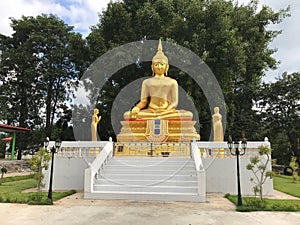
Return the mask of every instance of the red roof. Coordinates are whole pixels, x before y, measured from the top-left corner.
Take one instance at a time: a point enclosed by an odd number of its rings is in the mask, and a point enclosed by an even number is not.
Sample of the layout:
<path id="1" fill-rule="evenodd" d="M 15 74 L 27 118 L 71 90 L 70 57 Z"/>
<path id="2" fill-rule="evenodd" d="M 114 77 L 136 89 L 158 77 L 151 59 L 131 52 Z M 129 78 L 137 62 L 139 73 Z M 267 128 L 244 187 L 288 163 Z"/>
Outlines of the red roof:
<path id="1" fill-rule="evenodd" d="M 14 126 L 2 124 L 0 124 L 0 132 L 21 132 L 30 131 L 30 129 L 21 127 Z"/>
<path id="2" fill-rule="evenodd" d="M 0 140 L 10 142 L 12 139 L 12 137 L 5 137 L 7 138 L 3 138 Z"/>

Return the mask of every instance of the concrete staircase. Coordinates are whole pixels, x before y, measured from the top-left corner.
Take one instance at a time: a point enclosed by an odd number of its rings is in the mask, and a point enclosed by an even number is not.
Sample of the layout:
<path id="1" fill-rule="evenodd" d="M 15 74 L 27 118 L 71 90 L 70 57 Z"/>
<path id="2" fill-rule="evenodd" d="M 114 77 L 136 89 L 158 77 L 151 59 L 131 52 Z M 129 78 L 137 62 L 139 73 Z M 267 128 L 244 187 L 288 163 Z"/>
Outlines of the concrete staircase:
<path id="1" fill-rule="evenodd" d="M 205 196 L 200 196 L 198 193 L 198 179 L 194 161 L 190 158 L 156 157 L 143 158 L 131 157 L 129 158 L 113 157 L 106 164 L 95 177 L 91 193 L 86 193 L 85 198 L 102 199 L 119 199 L 142 200 L 182 201 L 195 201 L 193 202 L 205 201 Z"/>

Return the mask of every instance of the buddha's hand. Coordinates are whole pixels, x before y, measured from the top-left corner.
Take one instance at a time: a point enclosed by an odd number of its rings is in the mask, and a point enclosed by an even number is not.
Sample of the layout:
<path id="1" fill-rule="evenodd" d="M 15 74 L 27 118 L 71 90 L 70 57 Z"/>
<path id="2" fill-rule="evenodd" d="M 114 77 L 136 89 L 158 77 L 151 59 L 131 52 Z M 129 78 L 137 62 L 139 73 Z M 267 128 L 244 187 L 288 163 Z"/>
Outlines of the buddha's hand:
<path id="1" fill-rule="evenodd" d="M 136 107 L 134 107 L 131 111 L 131 117 L 135 119 L 136 119 L 138 113 L 140 112 L 140 108 Z"/>
<path id="2" fill-rule="evenodd" d="M 169 105 L 166 109 L 167 111 L 171 111 L 175 110 L 175 107 L 173 105 Z"/>

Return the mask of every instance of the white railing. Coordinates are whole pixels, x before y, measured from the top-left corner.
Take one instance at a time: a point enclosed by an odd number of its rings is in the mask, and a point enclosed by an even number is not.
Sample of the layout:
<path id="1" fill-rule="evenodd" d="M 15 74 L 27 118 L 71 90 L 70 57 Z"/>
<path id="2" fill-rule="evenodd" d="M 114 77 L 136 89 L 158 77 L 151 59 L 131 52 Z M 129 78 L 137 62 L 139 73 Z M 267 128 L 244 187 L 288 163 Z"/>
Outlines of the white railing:
<path id="1" fill-rule="evenodd" d="M 199 171 L 203 171 L 204 169 L 204 168 L 201 157 L 200 152 L 198 149 L 198 146 L 196 141 L 193 141 L 191 144 L 191 155 L 195 163 L 196 170 Z"/>
<path id="2" fill-rule="evenodd" d="M 113 155 L 113 143 L 112 141 L 108 141 L 100 153 L 90 165 L 89 163 L 89 169 L 88 167 L 85 171 L 85 182 L 84 191 L 87 193 L 91 193 L 93 188 L 93 184 L 95 179 L 100 173 L 100 171 L 107 162 Z"/>
<path id="3" fill-rule="evenodd" d="M 204 198 L 205 200 L 206 192 L 206 173 L 202 160 L 200 153 L 198 149 L 198 145 L 196 141 L 194 139 L 191 144 L 191 155 L 194 161 L 197 174 L 197 183 L 198 195 Z"/>
<path id="4" fill-rule="evenodd" d="M 233 158 L 236 156 L 234 156 L 230 153 L 230 149 L 228 147 L 227 142 L 205 142 L 199 141 L 201 142 L 196 142 L 197 144 L 198 151 L 202 159 L 203 158 Z M 246 151 L 244 157 L 249 157 L 258 155 L 258 149 L 260 145 L 266 146 L 270 148 L 270 142 L 267 140 L 259 142 L 257 142 L 251 141 L 247 142 L 247 146 Z"/>
<path id="5" fill-rule="evenodd" d="M 60 158 L 68 157 L 75 158 L 80 157 L 84 158 L 95 157 L 101 152 L 104 147 L 110 141 L 63 141 L 60 148 L 56 154 L 56 157 L 62 157 Z M 50 141 L 47 149 L 51 149 L 54 145 L 55 147 L 55 143 L 54 141 Z"/>
<path id="6" fill-rule="evenodd" d="M 85 158 L 98 156 L 104 147 L 110 141 L 101 141 L 97 142 L 87 141 L 67 141 L 62 143 L 61 147 L 56 154 L 56 157 L 70 157 L 74 158 L 79 157 Z M 227 142 L 210 142 L 200 141 L 195 143 L 198 149 L 198 152 L 201 158 L 233 158 L 227 145 Z M 151 153 L 151 143 L 144 143 L 140 142 L 138 143 L 127 143 L 125 144 L 131 147 L 128 151 L 130 150 L 130 155 L 142 155 L 147 156 L 149 151 Z M 153 144 L 152 149 L 155 149 L 157 147 L 166 147 L 179 146 L 176 151 L 172 151 L 170 156 L 190 155 L 188 148 L 182 148 L 188 144 L 184 143 L 181 145 L 177 143 L 170 143 L 166 142 L 161 144 Z M 245 157 L 249 157 L 254 156 L 258 154 L 257 148 L 262 145 L 270 147 L 270 142 L 266 139 L 265 141 L 257 142 L 253 142 L 251 141 L 247 142 L 247 147 Z M 50 149 L 56 144 L 52 140 L 49 144 L 48 149 Z M 116 143 L 116 147 L 121 144 L 120 143 Z M 118 155 L 116 148 L 116 155 Z M 154 156 L 155 155 L 155 151 L 153 151 Z M 144 147 L 148 145 L 148 148 Z M 140 153 L 143 152 L 143 154 Z"/>
<path id="7" fill-rule="evenodd" d="M 112 156 L 113 150 L 113 142 L 108 142 L 104 147 L 103 149 L 90 166 L 92 171 L 92 178 L 94 178 L 100 171 L 107 162 Z"/>
<path id="8" fill-rule="evenodd" d="M 114 155 L 117 156 L 119 155 L 124 156 L 136 156 L 143 157 L 148 156 L 159 157 L 163 156 L 164 157 L 173 157 L 190 156 L 190 143 L 188 142 L 162 142 L 164 143 L 158 142 L 116 142 L 115 145 Z"/>

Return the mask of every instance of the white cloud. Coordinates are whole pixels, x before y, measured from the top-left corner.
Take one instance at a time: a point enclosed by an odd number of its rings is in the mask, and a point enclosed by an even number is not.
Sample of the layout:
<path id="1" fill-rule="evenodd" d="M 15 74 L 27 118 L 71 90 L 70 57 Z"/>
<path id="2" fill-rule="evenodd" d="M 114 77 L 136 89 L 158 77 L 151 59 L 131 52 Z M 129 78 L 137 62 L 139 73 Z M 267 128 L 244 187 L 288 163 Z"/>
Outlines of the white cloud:
<path id="1" fill-rule="evenodd" d="M 282 30 L 282 34 L 278 35 L 273 41 L 270 45 L 271 48 L 276 48 L 279 50 L 272 56 L 281 62 L 278 69 L 273 71 L 267 71 L 267 75 L 264 79 L 265 82 L 274 81 L 276 77 L 280 76 L 285 72 L 291 73 L 296 72 L 300 72 L 300 44 L 298 35 L 300 31 L 300 27 L 298 21 L 300 21 L 300 13 L 299 15 L 300 7 L 300 0 L 260 0 L 259 3 L 261 5 L 266 5 L 273 9 L 272 10 L 276 12 L 282 9 L 286 9 L 289 5 L 291 7 L 290 11 L 291 17 L 286 18 L 279 24 L 273 25 L 269 27 L 269 29 Z M 249 4 L 250 0 L 238 0 L 239 3 Z"/>
<path id="2" fill-rule="evenodd" d="M 0 33 L 6 35 L 11 35 L 13 31 L 10 27 L 10 21 L 9 17 L 20 19 L 22 15 L 27 16 L 36 16 L 43 13 L 46 14 L 55 14 L 62 19 L 68 24 L 74 26 L 76 30 L 86 35 L 89 33 L 90 26 L 97 24 L 98 20 L 98 13 L 103 11 L 106 7 L 109 1 L 109 0 L 44 0 L 14 0 L 6 1 L 2 0 L 0 3 Z"/>

